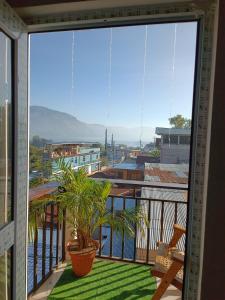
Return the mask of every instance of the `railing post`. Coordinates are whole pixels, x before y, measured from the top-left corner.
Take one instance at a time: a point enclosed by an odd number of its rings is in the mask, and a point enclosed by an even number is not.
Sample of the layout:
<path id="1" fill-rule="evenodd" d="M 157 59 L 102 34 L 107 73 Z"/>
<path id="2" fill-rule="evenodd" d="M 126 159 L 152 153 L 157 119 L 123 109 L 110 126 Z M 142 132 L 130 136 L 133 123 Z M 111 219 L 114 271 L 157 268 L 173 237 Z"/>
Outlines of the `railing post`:
<path id="1" fill-rule="evenodd" d="M 44 215 L 45 213 L 44 220 L 44 221 L 42 229 L 42 281 L 45 277 L 45 270 L 46 254 L 46 208 L 45 206 Z"/>
<path id="2" fill-rule="evenodd" d="M 110 228 L 110 257 L 112 257 L 113 251 L 113 230 L 111 226 Z M 113 216 L 114 213 L 114 197 L 112 197 L 111 200 L 111 212 Z"/>
<path id="3" fill-rule="evenodd" d="M 164 201 L 162 201 L 161 214 L 161 221 L 160 236 L 160 241 L 163 241 L 163 233 L 164 219 Z"/>
<path id="4" fill-rule="evenodd" d="M 151 207 L 151 200 L 149 200 L 148 203 L 148 219 L 149 225 L 147 229 L 147 250 L 146 259 L 146 263 L 150 262 L 149 261 L 149 252 L 150 236 L 150 228 L 149 230 L 150 223 Z"/>
<path id="5" fill-rule="evenodd" d="M 122 237 L 122 260 L 124 257 L 124 239 L 125 237 L 124 230 L 123 228 Z M 126 207 L 126 200 L 124 196 L 123 199 L 123 213 Z"/>
<path id="6" fill-rule="evenodd" d="M 135 222 L 134 227 L 135 231 L 134 242 L 134 256 L 133 260 L 135 263 L 136 259 L 136 243 L 137 229 L 137 225 Z M 137 209 L 137 198 L 135 198 L 135 209 Z"/>
<path id="7" fill-rule="evenodd" d="M 53 226 L 54 210 L 54 206 L 55 205 L 51 204 L 51 208 L 50 223 L 50 266 L 49 268 L 51 273 L 52 268 L 53 256 Z"/>
<path id="8" fill-rule="evenodd" d="M 177 202 L 175 202 L 175 213 L 174 222 L 176 225 L 177 221 Z"/>
<path id="9" fill-rule="evenodd" d="M 102 225 L 100 225 L 99 228 L 99 256 L 103 255 L 102 254 Z"/>
<path id="10" fill-rule="evenodd" d="M 65 238 L 66 230 L 66 220 L 65 222 L 66 216 L 66 211 L 64 208 L 63 213 L 63 224 L 62 228 L 63 226 L 62 231 L 62 261 L 66 260 L 65 259 L 65 242 L 66 236 Z"/>
<path id="11" fill-rule="evenodd" d="M 56 245 L 56 266 L 58 266 L 59 260 L 59 233 L 60 229 L 59 216 L 59 204 L 57 204 L 57 230 Z"/>
<path id="12" fill-rule="evenodd" d="M 34 262 L 33 269 L 33 285 L 34 291 L 37 287 L 37 261 L 38 263 L 37 257 L 37 253 L 38 237 L 37 220 L 37 216 L 35 212 L 35 224 L 34 241 L 34 249 L 33 256 L 34 254 L 33 264 Z"/>

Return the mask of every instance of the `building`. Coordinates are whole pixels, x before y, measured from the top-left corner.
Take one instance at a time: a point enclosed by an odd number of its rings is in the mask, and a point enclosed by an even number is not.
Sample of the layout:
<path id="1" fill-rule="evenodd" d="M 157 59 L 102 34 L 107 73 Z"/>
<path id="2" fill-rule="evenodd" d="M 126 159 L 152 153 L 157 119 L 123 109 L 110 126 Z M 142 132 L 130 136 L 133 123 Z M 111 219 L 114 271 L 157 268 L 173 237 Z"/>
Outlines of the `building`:
<path id="1" fill-rule="evenodd" d="M 2 172 L 1 177 L 8 177 L 1 186 L 0 207 L 9 207 L 9 218 L 3 220 L 0 229 L 0 254 L 1 272 L 1 299 L 25 300 L 27 296 L 27 264 L 28 174 L 29 106 L 28 92 L 29 72 L 29 33 L 36 32 L 46 32 L 56 30 L 70 30 L 111 26 L 158 23 L 190 21 L 198 23 L 196 67 L 195 72 L 193 103 L 194 118 L 193 123 L 193 142 L 190 153 L 191 157 L 190 192 L 188 213 L 186 255 L 184 272 L 185 276 L 183 291 L 183 299 L 203 300 L 224 299 L 225 295 L 224 275 L 225 265 L 224 255 L 225 249 L 224 231 L 225 223 L 225 182 L 224 178 L 225 162 L 224 158 L 225 148 L 225 87 L 224 83 L 225 71 L 224 51 L 225 47 L 225 20 L 224 16 L 225 2 L 221 0 L 173 0 L 105 1 L 101 0 L 85 1 L 78 0 L 74 1 L 42 0 L 32 1 L 0 0 L 0 25 L 1 33 L 7 41 L 9 47 L 3 47 L 6 43 L 0 43 L 2 47 L 8 51 L 8 55 L 1 51 L 1 65 L 6 56 L 9 63 L 7 73 L 2 66 L 0 70 L 1 101 L 12 98 L 13 112 L 8 120 L 9 125 L 13 125 L 13 133 L 6 142 L 0 140 L 0 148 L 13 141 L 12 158 L 12 173 L 5 168 Z M 12 179 L 12 194 L 8 194 L 6 187 Z M 6 74 L 13 80 L 13 84 L 4 78 Z M 2 157 L 2 165 L 6 165 L 7 157 Z"/>
<path id="2" fill-rule="evenodd" d="M 89 175 L 95 172 L 100 170 L 100 147 L 94 144 L 82 143 L 55 143 L 46 145 L 45 154 L 45 160 L 52 159 L 53 172 L 57 170 L 57 166 L 56 162 L 58 158 L 64 158 L 66 162 L 70 162 L 75 171 L 81 168 L 85 168 L 85 169 Z"/>
<path id="3" fill-rule="evenodd" d="M 170 224 L 175 222 L 175 218 L 179 218 L 179 224 L 185 227 L 186 222 L 188 193 L 187 189 L 188 185 L 188 180 L 189 164 L 170 164 L 146 163 L 144 173 L 144 181 L 152 184 L 152 187 L 141 187 L 141 198 L 146 199 L 152 199 L 150 213 L 150 233 L 151 238 L 150 243 L 150 248 L 154 250 L 154 245 L 156 241 L 161 239 L 160 235 L 161 225 L 164 229 L 164 236 L 169 240 L 172 234 L 171 228 Z M 142 254 L 146 251 L 147 245 L 147 239 L 142 236 L 140 232 L 138 232 L 137 239 L 137 247 Z M 140 203 L 147 217 L 149 206 L 149 200 L 141 200 Z M 183 237 L 180 243 L 180 247 L 184 252 L 185 248 L 185 238 Z M 149 256 L 154 259 L 155 251 L 149 251 Z M 164 218 L 160 219 L 160 214 L 165 214 Z M 159 185 L 161 182 L 162 188 L 153 185 Z M 145 231 L 145 235 L 147 235 L 147 228 Z"/>
<path id="4" fill-rule="evenodd" d="M 164 163 L 162 164 L 168 163 L 173 164 L 188 163 L 189 161 L 190 151 L 191 129 L 181 128 L 165 128 L 157 127 L 155 131 L 156 134 L 161 136 L 160 149 L 160 163 Z"/>
<path id="5" fill-rule="evenodd" d="M 139 153 L 141 154 L 137 155 L 136 162 L 137 165 L 144 166 L 145 163 L 159 163 L 160 161 L 160 157 L 155 157 L 148 153 Z"/>
<path id="6" fill-rule="evenodd" d="M 130 158 L 137 158 L 138 154 L 139 156 L 141 152 L 141 150 L 137 149 L 132 150 L 130 152 L 130 156 L 129 154 Z"/>

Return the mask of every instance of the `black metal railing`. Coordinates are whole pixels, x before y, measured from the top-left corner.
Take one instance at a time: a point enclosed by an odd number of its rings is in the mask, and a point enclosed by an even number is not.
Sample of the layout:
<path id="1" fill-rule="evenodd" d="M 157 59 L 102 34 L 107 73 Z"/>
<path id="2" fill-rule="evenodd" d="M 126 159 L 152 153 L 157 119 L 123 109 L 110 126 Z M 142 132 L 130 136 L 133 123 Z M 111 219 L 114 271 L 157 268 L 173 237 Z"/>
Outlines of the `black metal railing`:
<path id="1" fill-rule="evenodd" d="M 126 209 L 139 206 L 144 212 L 149 222 L 149 226 L 146 227 L 143 221 L 142 230 L 134 223 L 135 232 L 135 236 L 132 238 L 127 237 L 124 232 L 119 234 L 113 231 L 113 229 L 107 224 L 100 227 L 99 232 L 100 249 L 98 253 L 98 257 L 106 258 L 125 261 L 132 261 L 134 262 L 151 264 L 154 260 L 155 254 L 157 247 L 157 242 L 160 241 L 169 242 L 173 233 L 173 224 L 178 223 L 185 228 L 186 226 L 187 205 L 187 201 L 152 199 L 137 197 L 122 196 L 113 196 L 113 195 L 109 197 L 107 205 L 111 210 L 112 213 Z M 177 245 L 183 252 L 185 248 L 185 236 L 183 236 Z"/>
<path id="2" fill-rule="evenodd" d="M 97 254 L 98 257 L 122 261 L 150 264 L 154 261 L 158 241 L 170 242 L 173 232 L 173 224 L 178 223 L 186 228 L 187 204 L 187 196 L 188 188 L 184 185 L 153 185 L 145 183 L 144 188 L 147 188 L 147 192 L 151 191 L 150 195 L 146 196 L 140 184 L 136 183 L 130 182 L 128 186 L 132 196 L 127 196 L 109 195 L 107 202 L 107 207 L 113 213 L 140 206 L 149 222 L 148 228 L 143 224 L 143 235 L 137 224 L 134 224 L 135 232 L 134 237 L 129 237 L 123 232 L 119 234 L 116 232 L 107 224 L 100 226 L 99 231 L 95 237 L 100 243 L 100 248 Z M 65 259 L 66 226 L 65 217 L 66 212 L 64 211 L 63 223 L 59 223 L 58 212 L 58 206 L 50 203 L 45 209 L 44 222 L 41 222 L 39 216 L 37 216 L 37 224 L 39 224 L 35 233 L 34 240 L 28 247 L 28 293 L 35 291 L 49 276 L 57 265 Z M 185 236 L 183 236 L 178 243 L 178 247 L 184 251 L 185 247 Z M 125 187 L 125 182 L 122 180 L 122 186 Z M 120 186 L 117 180 L 116 186 Z M 139 195 L 145 195 L 145 197 L 139 197 Z M 183 194 L 183 201 L 181 199 Z"/>
<path id="3" fill-rule="evenodd" d="M 36 230 L 35 230 L 33 242 L 30 242 L 28 246 L 28 293 L 34 292 L 50 275 L 55 267 L 57 267 L 59 263 L 65 259 L 65 222 L 60 223 L 58 215 L 58 206 L 54 204 L 51 204 L 45 207 L 44 222 L 42 222 L 36 215 L 36 221 L 38 225 Z"/>

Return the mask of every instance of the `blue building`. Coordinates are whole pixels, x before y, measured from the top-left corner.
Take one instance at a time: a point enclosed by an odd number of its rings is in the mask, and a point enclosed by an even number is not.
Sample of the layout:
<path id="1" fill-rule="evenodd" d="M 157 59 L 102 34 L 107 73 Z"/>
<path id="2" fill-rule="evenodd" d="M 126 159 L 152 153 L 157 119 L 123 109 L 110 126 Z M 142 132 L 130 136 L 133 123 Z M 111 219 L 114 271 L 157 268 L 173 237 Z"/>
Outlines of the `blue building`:
<path id="1" fill-rule="evenodd" d="M 86 170 L 87 174 L 91 174 L 95 172 L 100 170 L 100 148 L 98 144 L 78 143 L 59 143 L 55 144 L 48 144 L 45 151 L 47 158 L 52 160 L 53 171 L 56 167 L 56 159 L 63 157 L 66 162 L 70 162 L 75 170 L 84 167 Z"/>

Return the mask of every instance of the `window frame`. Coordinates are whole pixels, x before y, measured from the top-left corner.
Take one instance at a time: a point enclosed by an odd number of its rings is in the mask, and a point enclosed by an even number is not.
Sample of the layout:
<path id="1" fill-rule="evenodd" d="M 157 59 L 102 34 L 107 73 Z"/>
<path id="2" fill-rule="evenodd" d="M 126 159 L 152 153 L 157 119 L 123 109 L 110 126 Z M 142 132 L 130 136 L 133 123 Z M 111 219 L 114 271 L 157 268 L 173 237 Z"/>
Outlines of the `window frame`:
<path id="1" fill-rule="evenodd" d="M 214 76 L 213 67 L 215 63 L 216 35 L 216 30 L 218 19 L 218 12 L 213 3 L 201 4 L 197 1 L 193 1 L 193 5 L 190 9 L 190 3 L 176 3 L 172 6 L 164 1 L 164 3 L 158 4 L 149 4 L 144 7 L 139 6 L 133 7 L 118 8 L 112 13 L 111 9 L 100 9 L 90 12 L 86 11 L 72 14 L 64 14 L 63 20 L 57 15 L 52 18 L 51 13 L 47 16 L 34 17 L 31 21 L 28 33 L 45 32 L 68 30 L 90 29 L 114 26 L 140 23 L 145 24 L 150 20 L 152 20 L 151 24 L 166 23 L 182 20 L 198 21 L 198 37 L 197 46 L 195 76 L 193 106 L 194 113 L 192 123 L 191 150 L 190 148 L 191 158 L 190 165 L 192 186 L 190 186 L 188 212 L 187 233 L 186 248 L 188 255 L 194 256 L 196 264 L 188 264 L 188 274 L 185 272 L 184 284 L 182 298 L 187 299 L 197 296 L 200 290 L 198 283 L 202 275 L 202 270 L 198 268 L 203 252 L 204 227 L 200 226 L 205 222 L 206 198 L 203 190 L 205 190 L 203 185 L 207 185 L 207 180 L 210 140 L 210 129 L 206 130 L 211 123 L 212 107 L 210 103 L 212 102 L 212 93 Z M 192 226 L 196 227 L 194 235 Z M 211 79 L 208 73 L 209 69 L 211 72 Z M 209 90 L 205 92 L 204 88 Z M 185 269 L 187 264 L 185 260 Z"/>

